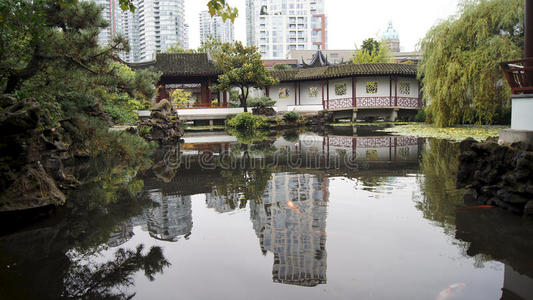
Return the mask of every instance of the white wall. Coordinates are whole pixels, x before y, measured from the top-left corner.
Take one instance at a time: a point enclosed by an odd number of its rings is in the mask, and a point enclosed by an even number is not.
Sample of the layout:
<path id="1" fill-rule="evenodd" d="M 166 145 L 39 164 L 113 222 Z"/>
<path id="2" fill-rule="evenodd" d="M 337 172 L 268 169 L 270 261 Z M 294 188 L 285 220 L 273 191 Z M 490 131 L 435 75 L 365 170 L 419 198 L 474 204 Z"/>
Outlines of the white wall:
<path id="1" fill-rule="evenodd" d="M 379 77 L 358 77 L 357 80 L 356 93 L 356 97 L 390 97 L 390 76 L 381 76 Z M 366 94 L 366 83 L 369 81 L 377 81 L 378 84 L 377 93 L 371 94 Z M 394 94 L 394 88 L 393 91 Z M 330 96 L 331 98 L 331 93 Z"/>
<path id="2" fill-rule="evenodd" d="M 533 131 L 533 123 L 531 120 L 531 113 L 533 110 L 533 97 L 530 95 L 512 95 L 512 110 L 511 125 L 511 129 L 518 130 L 524 130 Z"/>
<path id="3" fill-rule="evenodd" d="M 300 82 L 300 96 L 301 98 L 299 100 L 301 105 L 322 105 L 322 90 L 321 81 L 312 81 L 308 82 L 306 81 L 304 82 Z M 318 93 L 315 97 L 311 97 L 310 94 L 310 88 L 312 87 L 317 87 L 318 89 Z"/>
<path id="4" fill-rule="evenodd" d="M 399 77 L 398 80 L 398 88 L 397 86 L 398 97 L 403 97 L 418 98 L 419 96 L 419 84 L 417 79 L 413 78 L 405 78 Z M 408 94 L 402 94 L 400 90 L 400 84 L 402 83 L 409 83 L 410 87 L 410 93 Z M 394 93 L 394 85 L 393 87 L 393 95 Z"/>
<path id="5" fill-rule="evenodd" d="M 278 85 L 270 87 L 269 94 L 270 98 L 276 101 L 276 106 L 279 111 L 286 111 L 288 105 L 294 105 L 295 97 L 294 83 L 290 82 L 292 83 L 282 83 Z M 279 90 L 283 88 L 285 88 L 289 90 L 289 96 L 286 98 L 280 98 L 279 95 Z"/>
<path id="6" fill-rule="evenodd" d="M 337 79 L 333 80 L 329 80 L 329 99 L 332 100 L 337 99 L 352 98 L 353 94 L 352 93 L 352 79 L 351 77 L 349 78 Z M 346 93 L 343 95 L 336 95 L 335 92 L 335 85 L 338 84 L 346 84 Z M 379 83 L 378 82 L 378 87 L 379 87 Z M 379 92 L 379 88 L 378 89 Z"/>

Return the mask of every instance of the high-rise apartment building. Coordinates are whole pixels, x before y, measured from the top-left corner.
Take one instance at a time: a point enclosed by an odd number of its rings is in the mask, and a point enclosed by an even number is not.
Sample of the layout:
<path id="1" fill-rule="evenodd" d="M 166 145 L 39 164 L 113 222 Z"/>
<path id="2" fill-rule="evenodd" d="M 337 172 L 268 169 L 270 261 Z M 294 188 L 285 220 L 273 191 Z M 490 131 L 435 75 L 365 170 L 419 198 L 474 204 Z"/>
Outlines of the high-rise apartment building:
<path id="1" fill-rule="evenodd" d="M 229 20 L 223 21 L 221 17 L 216 16 L 212 18 L 208 11 L 203 11 L 199 14 L 200 26 L 200 39 L 202 42 L 206 41 L 211 37 L 218 39 L 223 43 L 229 42 L 233 42 L 234 38 L 234 27 L 233 23 Z"/>
<path id="2" fill-rule="evenodd" d="M 147 61 L 155 59 L 155 54 L 162 52 L 174 45 L 178 44 L 182 47 L 189 43 L 185 41 L 186 35 L 186 31 L 184 11 L 184 0 L 137 0 L 135 13 L 136 17 L 138 36 L 138 61 Z"/>
<path id="3" fill-rule="evenodd" d="M 121 17 L 122 11 L 118 2 L 118 0 L 90 0 L 95 2 L 98 5 L 102 6 L 103 8 L 101 15 L 109 23 L 108 27 L 100 32 L 98 36 L 98 41 L 100 45 L 108 45 L 112 40 L 118 33 L 122 32 L 121 24 Z"/>
<path id="4" fill-rule="evenodd" d="M 327 19 L 325 13 L 324 4 L 325 0 L 246 0 L 247 45 L 254 45 L 258 47 L 264 59 L 282 59 L 286 58 L 288 52 L 292 50 L 310 50 L 327 49 Z"/>
<path id="5" fill-rule="evenodd" d="M 154 59 L 156 53 L 163 52 L 170 47 L 177 44 L 184 48 L 188 48 L 189 44 L 188 39 L 188 27 L 185 21 L 185 13 L 184 0 L 134 0 L 134 4 L 136 8 L 135 12 L 125 11 L 121 10 L 117 0 L 95 0 L 96 3 L 103 6 L 102 17 L 108 21 L 110 26 L 104 30 L 99 34 L 99 43 L 106 46 L 116 34 L 121 34 L 128 39 L 130 47 L 130 51 L 121 55 L 124 60 L 131 62 L 148 61 Z"/>

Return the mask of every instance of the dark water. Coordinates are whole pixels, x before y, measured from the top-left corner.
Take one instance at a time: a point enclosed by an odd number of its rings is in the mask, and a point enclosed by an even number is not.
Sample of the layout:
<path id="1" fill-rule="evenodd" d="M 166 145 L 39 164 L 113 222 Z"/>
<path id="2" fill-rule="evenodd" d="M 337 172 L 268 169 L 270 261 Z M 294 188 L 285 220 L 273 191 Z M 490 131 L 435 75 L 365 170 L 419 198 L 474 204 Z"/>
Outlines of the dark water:
<path id="1" fill-rule="evenodd" d="M 224 133 L 187 135 L 184 145 L 163 150 L 157 157 L 155 169 L 135 178 L 133 173 L 98 163 L 88 167 L 86 173 L 103 174 L 70 196 L 68 207 L 51 212 L 34 224 L 15 229 L 4 228 L 0 241 L 0 299 L 112 298 L 159 299 L 346 299 L 533 299 L 533 222 L 498 210 L 463 206 L 462 191 L 455 190 L 458 146 L 447 141 L 388 136 L 361 128 L 354 137 L 352 132 L 333 132 L 325 136 L 312 133 L 287 132 L 252 144 L 242 144 L 235 138 Z"/>

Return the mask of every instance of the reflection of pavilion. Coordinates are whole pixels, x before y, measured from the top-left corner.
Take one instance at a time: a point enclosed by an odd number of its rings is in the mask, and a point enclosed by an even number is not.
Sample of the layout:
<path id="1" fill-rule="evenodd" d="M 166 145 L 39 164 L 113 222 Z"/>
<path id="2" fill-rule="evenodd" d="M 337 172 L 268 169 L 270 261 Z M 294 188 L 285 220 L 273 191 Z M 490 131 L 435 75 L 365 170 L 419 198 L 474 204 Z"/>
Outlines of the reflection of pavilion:
<path id="1" fill-rule="evenodd" d="M 111 233 L 109 238 L 107 244 L 110 247 L 117 247 L 123 244 L 132 238 L 134 234 L 133 231 L 133 223 L 129 221 L 123 223 L 118 225 Z"/>
<path id="2" fill-rule="evenodd" d="M 159 206 L 150 209 L 147 214 L 147 223 L 148 231 L 153 238 L 168 241 L 177 241 L 180 236 L 188 236 L 192 230 L 192 221 L 191 198 L 190 196 L 167 195 L 159 191 L 154 191 L 150 193 L 150 198 L 155 202 L 159 204 Z"/>
<path id="3" fill-rule="evenodd" d="M 303 174 L 278 173 L 273 175 L 267 187 L 261 204 L 250 203 L 251 217 L 254 229 L 260 241 L 262 252 L 270 251 L 274 254 L 273 275 L 273 282 L 304 286 L 315 286 L 326 282 L 327 255 L 325 245 L 326 239 L 327 191 L 327 178 Z"/>

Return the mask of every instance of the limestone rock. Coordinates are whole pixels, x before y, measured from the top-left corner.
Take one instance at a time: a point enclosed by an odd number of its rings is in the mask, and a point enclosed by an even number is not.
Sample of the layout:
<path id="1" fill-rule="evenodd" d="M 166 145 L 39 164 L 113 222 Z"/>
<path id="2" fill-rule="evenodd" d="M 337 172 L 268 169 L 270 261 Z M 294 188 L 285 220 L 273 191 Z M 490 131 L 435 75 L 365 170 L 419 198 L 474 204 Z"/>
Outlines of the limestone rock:
<path id="1" fill-rule="evenodd" d="M 55 182 L 46 172 L 40 163 L 36 165 L 26 168 L 9 188 L 0 194 L 0 211 L 6 211 L 19 210 L 36 207 L 40 207 L 50 205 L 63 205 L 66 199 L 65 195 L 60 191 Z M 12 200 L 16 198 L 16 202 Z"/>

